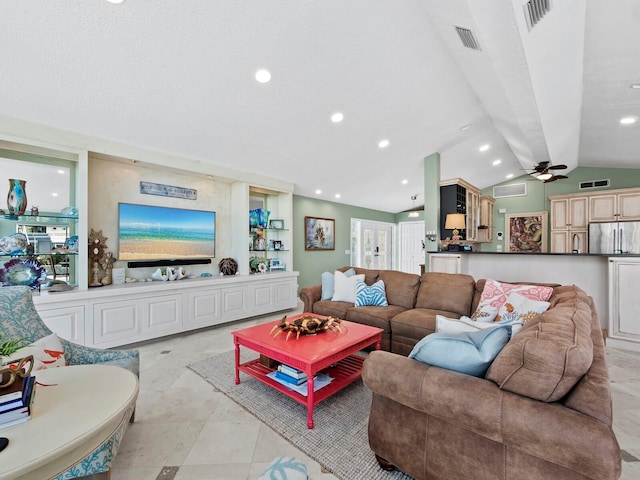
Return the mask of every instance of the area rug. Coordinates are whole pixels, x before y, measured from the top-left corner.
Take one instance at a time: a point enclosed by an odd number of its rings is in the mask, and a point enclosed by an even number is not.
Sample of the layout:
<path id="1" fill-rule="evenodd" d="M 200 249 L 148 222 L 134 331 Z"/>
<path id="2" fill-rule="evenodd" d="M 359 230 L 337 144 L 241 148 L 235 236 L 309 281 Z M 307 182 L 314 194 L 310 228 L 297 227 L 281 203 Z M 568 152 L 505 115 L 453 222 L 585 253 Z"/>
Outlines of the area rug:
<path id="1" fill-rule="evenodd" d="M 388 472 L 381 469 L 368 445 L 367 425 L 372 393 L 359 380 L 314 407 L 314 429 L 308 429 L 306 407 L 249 376 L 241 372 L 241 384 L 235 385 L 234 362 L 234 352 L 230 351 L 192 364 L 187 366 L 244 408 L 334 475 L 342 480 L 412 480 L 410 476 L 398 471 Z M 245 358 L 245 350 L 240 350 L 243 355 L 242 362 L 256 356 L 247 350 Z"/>

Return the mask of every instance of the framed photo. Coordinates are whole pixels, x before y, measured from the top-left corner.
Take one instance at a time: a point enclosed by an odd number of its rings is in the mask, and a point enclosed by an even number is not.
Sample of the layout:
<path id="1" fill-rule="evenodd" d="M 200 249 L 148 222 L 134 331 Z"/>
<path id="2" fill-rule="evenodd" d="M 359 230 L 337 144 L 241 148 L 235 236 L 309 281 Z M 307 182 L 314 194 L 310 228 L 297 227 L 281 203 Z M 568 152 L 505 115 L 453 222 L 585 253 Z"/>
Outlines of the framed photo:
<path id="1" fill-rule="evenodd" d="M 542 212 L 520 213 L 505 215 L 506 239 L 508 252 L 533 253 L 537 253 L 546 252 L 547 246 L 547 211 Z"/>
<path id="2" fill-rule="evenodd" d="M 335 219 L 324 218 L 305 216 L 305 250 L 335 250 Z"/>
<path id="3" fill-rule="evenodd" d="M 269 228 L 272 229 L 284 229 L 284 220 L 280 219 L 271 219 L 269 223 Z"/>

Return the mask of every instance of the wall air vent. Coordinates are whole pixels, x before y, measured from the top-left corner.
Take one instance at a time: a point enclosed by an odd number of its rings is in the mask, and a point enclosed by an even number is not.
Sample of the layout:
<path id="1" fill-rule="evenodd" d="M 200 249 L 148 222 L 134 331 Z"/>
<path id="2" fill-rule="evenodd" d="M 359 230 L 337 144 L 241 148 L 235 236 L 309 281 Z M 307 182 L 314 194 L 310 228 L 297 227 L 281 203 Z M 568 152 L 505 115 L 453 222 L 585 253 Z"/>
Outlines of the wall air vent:
<path id="1" fill-rule="evenodd" d="M 526 183 L 519 183 L 515 184 L 500 186 L 493 186 L 493 198 L 500 198 L 520 196 L 527 196 L 527 188 Z"/>
<path id="2" fill-rule="evenodd" d="M 478 51 L 482 51 L 479 44 L 473 33 L 470 29 L 458 26 L 454 26 L 464 46 Z"/>
<path id="3" fill-rule="evenodd" d="M 528 26 L 528 30 L 531 31 L 536 24 L 552 9 L 551 0 L 529 0 L 523 5 L 525 18 Z"/>
<path id="4" fill-rule="evenodd" d="M 584 189 L 591 189 L 596 188 L 609 187 L 610 185 L 610 180 L 608 179 L 604 179 L 600 180 L 584 181 L 579 183 L 579 189 L 583 190 Z"/>

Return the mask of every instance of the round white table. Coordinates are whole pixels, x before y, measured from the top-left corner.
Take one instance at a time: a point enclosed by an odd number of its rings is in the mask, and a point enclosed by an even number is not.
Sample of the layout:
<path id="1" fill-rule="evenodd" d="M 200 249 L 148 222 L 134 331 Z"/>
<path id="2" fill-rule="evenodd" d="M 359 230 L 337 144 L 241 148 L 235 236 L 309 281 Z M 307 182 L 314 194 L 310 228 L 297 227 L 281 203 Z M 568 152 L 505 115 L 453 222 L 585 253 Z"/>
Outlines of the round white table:
<path id="1" fill-rule="evenodd" d="M 109 469 L 134 408 L 138 393 L 138 380 L 133 373 L 123 368 L 107 365 L 79 365 L 35 371 L 37 385 L 30 421 L 0 430 L 0 436 L 9 438 L 9 445 L 0 454 L 0 480 L 54 479 L 67 471 L 64 478 L 74 478 L 85 475 L 104 472 L 106 463 Z"/>

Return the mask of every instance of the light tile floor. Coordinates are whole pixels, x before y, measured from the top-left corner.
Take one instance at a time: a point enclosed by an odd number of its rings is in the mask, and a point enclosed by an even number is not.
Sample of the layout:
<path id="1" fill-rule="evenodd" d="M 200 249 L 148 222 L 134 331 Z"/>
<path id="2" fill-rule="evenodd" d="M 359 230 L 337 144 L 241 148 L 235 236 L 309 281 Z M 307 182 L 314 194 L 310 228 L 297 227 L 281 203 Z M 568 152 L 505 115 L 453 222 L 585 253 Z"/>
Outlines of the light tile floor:
<path id="1" fill-rule="evenodd" d="M 278 314 L 216 327 L 137 346 L 141 356 L 140 392 L 137 404 L 136 420 L 126 434 L 112 470 L 111 480 L 241 480 L 256 479 L 274 457 L 284 455 L 293 456 L 305 462 L 312 480 L 335 480 L 334 476 L 322 471 L 320 466 L 186 367 L 191 362 L 233 349 L 232 331 L 266 321 L 282 317 Z M 640 479 L 640 375 L 640 354 L 610 348 L 607 353 L 612 385 L 614 408 L 614 428 L 623 452 L 623 480 Z M 292 316 L 296 311 L 286 312 Z"/>

